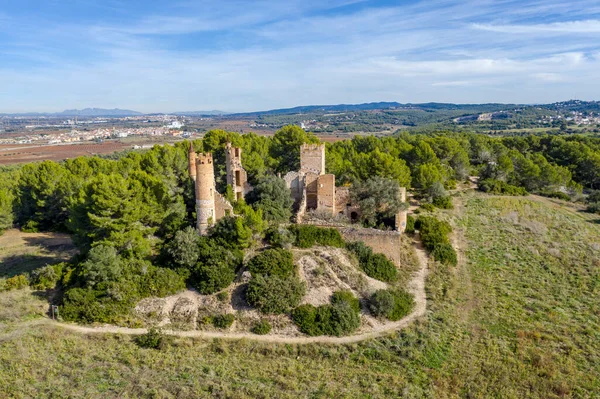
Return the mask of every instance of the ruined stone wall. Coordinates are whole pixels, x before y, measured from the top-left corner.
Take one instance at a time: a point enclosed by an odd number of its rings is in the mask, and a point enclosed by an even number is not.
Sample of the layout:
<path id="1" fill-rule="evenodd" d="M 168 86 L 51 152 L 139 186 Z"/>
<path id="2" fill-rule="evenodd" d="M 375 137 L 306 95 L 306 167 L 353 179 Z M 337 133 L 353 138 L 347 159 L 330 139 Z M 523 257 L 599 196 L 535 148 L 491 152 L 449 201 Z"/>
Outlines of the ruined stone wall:
<path id="1" fill-rule="evenodd" d="M 306 208 L 309 210 L 317 209 L 318 203 L 318 180 L 320 176 L 319 174 L 309 172 L 304 175 L 304 186 L 306 194 Z"/>
<path id="2" fill-rule="evenodd" d="M 215 199 L 215 222 L 225 216 L 233 216 L 233 207 L 230 202 L 225 199 L 220 193 L 216 192 Z"/>
<path id="3" fill-rule="evenodd" d="M 195 183 L 196 180 L 196 161 L 197 157 L 193 147 L 193 143 L 191 141 L 190 143 L 189 155 L 188 164 L 188 171 L 190 176 Z"/>
<path id="4" fill-rule="evenodd" d="M 349 219 L 356 219 L 360 214 L 360 210 L 358 206 L 351 203 L 350 192 L 350 187 L 336 187 L 335 198 L 335 209 L 337 213 L 345 216 Z M 354 214 L 354 218 L 352 217 Z"/>
<path id="5" fill-rule="evenodd" d="M 244 199 L 244 197 L 251 189 L 248 183 L 247 173 L 242 166 L 241 157 L 242 149 L 238 147 L 233 147 L 231 143 L 227 143 L 225 151 L 226 159 L 226 172 L 227 184 L 231 186 L 236 200 Z"/>
<path id="6" fill-rule="evenodd" d="M 326 174 L 318 177 L 317 182 L 317 197 L 318 199 L 317 210 L 324 210 L 329 212 L 333 215 L 336 210 L 335 204 L 336 196 L 335 179 L 335 175 L 331 174 Z"/>
<path id="7" fill-rule="evenodd" d="M 401 265 L 400 247 L 401 233 L 397 231 L 385 231 L 367 228 L 357 227 L 336 227 L 340 232 L 345 240 L 350 242 L 355 241 L 361 241 L 373 249 L 374 252 L 383 254 L 385 255 L 397 264 Z"/>
<path id="8" fill-rule="evenodd" d="M 395 217 L 395 230 L 399 231 L 400 232 L 404 232 L 406 228 L 406 227 L 408 212 L 407 210 L 401 210 Z M 400 198 L 402 202 L 406 202 L 406 188 L 402 187 L 400 189 Z"/>
<path id="9" fill-rule="evenodd" d="M 284 177 L 284 181 L 286 182 L 286 186 L 290 189 L 292 197 L 294 201 L 294 209 L 298 209 L 298 206 L 302 198 L 304 190 L 304 180 L 298 172 L 288 172 Z"/>

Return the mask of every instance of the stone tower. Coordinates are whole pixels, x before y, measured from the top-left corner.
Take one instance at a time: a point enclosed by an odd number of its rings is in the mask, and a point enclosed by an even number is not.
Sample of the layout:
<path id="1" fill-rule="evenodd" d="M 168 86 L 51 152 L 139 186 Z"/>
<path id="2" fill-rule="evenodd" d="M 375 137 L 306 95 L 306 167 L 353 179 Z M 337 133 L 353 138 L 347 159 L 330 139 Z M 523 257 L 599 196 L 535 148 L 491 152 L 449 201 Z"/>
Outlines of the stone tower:
<path id="1" fill-rule="evenodd" d="M 189 167 L 188 171 L 190 176 L 195 183 L 196 180 L 196 153 L 194 150 L 193 144 L 190 140 L 189 159 Z"/>
<path id="2" fill-rule="evenodd" d="M 215 223 L 215 195 L 216 191 L 215 186 L 215 179 L 212 153 L 202 153 L 197 155 L 196 162 L 196 178 L 195 182 L 197 222 L 197 227 L 201 235 L 206 235 L 209 227 Z"/>
<path id="3" fill-rule="evenodd" d="M 226 157 L 226 170 L 227 184 L 231 186 L 236 200 L 243 199 L 249 188 L 247 181 L 247 172 L 243 169 L 241 159 L 241 148 L 232 146 L 231 143 L 227 143 L 225 151 Z"/>
<path id="4" fill-rule="evenodd" d="M 325 144 L 320 145 L 316 144 L 303 144 L 300 149 L 300 173 L 313 173 L 317 175 L 321 175 L 325 174 Z"/>

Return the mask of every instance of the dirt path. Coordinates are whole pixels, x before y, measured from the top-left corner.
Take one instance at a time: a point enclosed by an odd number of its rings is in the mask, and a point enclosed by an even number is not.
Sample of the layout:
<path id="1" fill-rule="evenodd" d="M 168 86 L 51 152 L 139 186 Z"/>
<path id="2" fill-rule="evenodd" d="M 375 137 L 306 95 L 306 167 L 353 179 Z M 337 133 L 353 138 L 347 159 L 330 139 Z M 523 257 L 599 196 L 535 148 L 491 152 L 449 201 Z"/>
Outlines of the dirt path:
<path id="1" fill-rule="evenodd" d="M 398 321 L 383 324 L 366 333 L 343 337 L 320 336 L 316 337 L 292 337 L 280 335 L 257 335 L 250 333 L 239 333 L 196 331 L 181 331 L 163 330 L 165 334 L 181 337 L 219 338 L 236 340 L 241 339 L 277 343 L 291 343 L 296 344 L 319 343 L 344 344 L 357 342 L 385 335 L 394 331 L 405 328 L 426 313 L 426 302 L 425 281 L 428 270 L 428 257 L 420 242 L 415 239 L 414 246 L 419 262 L 420 268 L 408 284 L 408 291 L 414 295 L 415 303 L 415 308 L 409 315 Z M 138 329 L 114 326 L 94 327 L 89 327 L 72 324 L 63 323 L 47 320 L 46 323 L 54 326 L 81 333 L 110 333 L 136 335 L 147 333 L 147 329 L 143 328 Z"/>

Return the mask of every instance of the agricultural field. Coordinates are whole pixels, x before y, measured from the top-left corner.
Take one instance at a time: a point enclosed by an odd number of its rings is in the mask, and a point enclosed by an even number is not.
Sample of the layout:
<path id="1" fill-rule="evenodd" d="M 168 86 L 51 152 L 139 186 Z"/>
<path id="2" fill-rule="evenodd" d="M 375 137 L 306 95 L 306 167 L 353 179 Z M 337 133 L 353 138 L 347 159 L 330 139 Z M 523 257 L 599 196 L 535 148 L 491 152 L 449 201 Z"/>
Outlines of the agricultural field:
<path id="1" fill-rule="evenodd" d="M 76 332 L 64 329 L 46 320 L 47 302 L 42 293 L 24 289 L 0 293 L 0 397 L 30 397 L 175 398 L 200 397 L 241 398 L 396 398 L 592 398 L 600 396 L 600 222 L 597 215 L 582 213 L 560 201 L 543 200 L 538 197 L 500 197 L 468 192 L 455 195 L 455 209 L 434 213 L 454 226 L 452 241 L 459 254 L 458 266 L 442 266 L 430 261 L 427 283 L 428 314 L 408 327 L 381 338 L 345 345 L 311 344 L 284 344 L 239 340 L 166 337 L 160 349 L 141 349 L 132 335 Z"/>

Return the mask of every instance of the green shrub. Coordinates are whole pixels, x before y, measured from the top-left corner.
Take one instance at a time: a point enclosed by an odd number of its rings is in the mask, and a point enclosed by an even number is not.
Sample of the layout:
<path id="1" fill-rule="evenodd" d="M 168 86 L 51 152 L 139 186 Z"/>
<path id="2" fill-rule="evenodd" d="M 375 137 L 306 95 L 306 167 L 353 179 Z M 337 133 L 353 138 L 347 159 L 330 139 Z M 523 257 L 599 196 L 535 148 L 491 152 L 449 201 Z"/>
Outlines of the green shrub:
<path id="1" fill-rule="evenodd" d="M 415 224 L 415 228 L 419 230 L 423 245 L 430 251 L 434 249 L 436 245 L 444 243 L 445 245 L 450 243 L 448 235 L 452 230 L 451 226 L 447 222 L 439 220 L 430 216 L 420 216 Z"/>
<path id="2" fill-rule="evenodd" d="M 409 314 L 414 306 L 414 296 L 401 289 L 389 289 L 387 290 L 377 290 L 371 297 L 369 303 L 369 309 L 376 317 L 385 317 L 392 321 L 397 321 Z"/>
<path id="3" fill-rule="evenodd" d="M 451 245 L 447 243 L 443 243 L 435 246 L 431 254 L 433 258 L 441 263 L 456 266 L 457 264 L 457 253 Z"/>
<path id="4" fill-rule="evenodd" d="M 212 320 L 212 324 L 217 328 L 224 329 L 228 329 L 233 323 L 235 319 L 235 315 L 229 313 L 227 314 L 222 314 L 213 316 Z"/>
<path id="5" fill-rule="evenodd" d="M 217 294 L 217 299 L 221 302 L 227 302 L 229 298 L 229 293 L 226 291 L 222 291 Z"/>
<path id="6" fill-rule="evenodd" d="M 251 259 L 248 263 L 248 269 L 252 275 L 262 274 L 267 275 L 275 275 L 281 277 L 286 277 L 292 275 L 294 271 L 294 267 L 293 256 L 291 252 L 284 249 L 274 248 L 272 249 L 268 249 L 260 253 Z"/>
<path id="7" fill-rule="evenodd" d="M 12 277 L 4 279 L 4 285 L 3 283 L 4 289 L 2 290 L 14 290 L 24 288 L 28 286 L 29 284 L 28 279 L 26 275 L 17 275 Z"/>
<path id="8" fill-rule="evenodd" d="M 355 311 L 349 303 L 345 302 L 341 302 L 336 304 L 323 306 L 323 308 L 329 308 L 329 313 L 328 322 L 324 324 L 323 331 L 326 335 L 339 336 L 348 335 L 357 329 L 360 325 L 360 318 L 359 313 Z"/>
<path id="9" fill-rule="evenodd" d="M 360 312 L 360 303 L 358 298 L 354 296 L 354 294 L 349 290 L 341 290 L 333 293 L 331 299 L 331 304 L 333 305 L 344 302 L 349 304 L 354 311 L 358 313 Z"/>
<path id="10" fill-rule="evenodd" d="M 298 305 L 305 293 L 306 287 L 304 283 L 296 276 L 291 276 L 283 278 L 275 275 L 259 275 L 253 276 L 248 285 L 246 293 L 246 298 L 249 303 L 257 308 L 262 312 L 268 314 L 279 314 L 286 313 Z"/>
<path id="11" fill-rule="evenodd" d="M 163 342 L 163 333 L 159 329 L 155 328 L 150 328 L 147 333 L 140 335 L 135 338 L 135 341 L 137 345 L 143 348 L 158 349 L 160 348 Z"/>
<path id="12" fill-rule="evenodd" d="M 453 190 L 457 188 L 457 181 L 454 179 L 448 179 L 444 184 L 444 188 L 448 190 Z"/>
<path id="13" fill-rule="evenodd" d="M 256 323 L 255 323 L 251 330 L 254 334 L 261 335 L 265 335 L 269 333 L 271 331 L 272 327 L 270 323 L 266 320 L 262 320 Z"/>
<path id="14" fill-rule="evenodd" d="M 410 312 L 414 307 L 415 304 L 413 295 L 403 290 L 399 289 L 395 289 L 391 291 L 394 298 L 394 309 L 386 316 L 392 321 L 396 321 L 401 319 L 410 313 Z"/>
<path id="15" fill-rule="evenodd" d="M 442 209 L 453 209 L 452 197 L 448 196 L 444 196 L 442 197 L 438 197 L 433 199 L 432 204 L 436 207 Z"/>
<path id="16" fill-rule="evenodd" d="M 298 307 L 293 310 L 292 315 L 292 319 L 298 327 L 300 331 L 308 335 L 313 336 L 321 335 L 322 331 L 320 327 L 316 322 L 317 313 L 317 309 L 314 305 L 306 304 Z"/>
<path id="17" fill-rule="evenodd" d="M 61 278 L 62 276 L 63 263 L 51 266 L 50 265 L 33 271 L 31 274 L 31 281 L 30 283 L 33 289 L 40 290 L 53 289 Z"/>
<path id="18" fill-rule="evenodd" d="M 385 255 L 377 253 L 373 253 L 372 249 L 362 242 L 353 242 L 346 245 L 347 249 L 354 253 L 357 257 L 361 268 L 368 276 L 386 282 L 391 282 L 396 280 L 398 273 L 397 269 L 394 263 L 389 260 Z"/>
<path id="19" fill-rule="evenodd" d="M 359 313 L 355 311 L 349 303 L 345 302 L 339 302 L 333 305 L 324 305 L 317 307 L 310 305 L 302 305 L 296 308 L 292 313 L 292 319 L 301 332 L 311 336 L 326 335 L 339 336 L 346 335 L 357 329 L 360 325 L 360 318 Z"/>
<path id="20" fill-rule="evenodd" d="M 593 203 L 588 203 L 588 205 L 586 211 L 592 213 L 600 213 L 600 202 L 591 202 Z"/>
<path id="21" fill-rule="evenodd" d="M 311 225 L 292 225 L 289 229 L 295 236 L 295 240 L 294 244 L 298 247 L 303 248 L 309 248 L 317 244 L 322 246 L 343 247 L 345 243 L 339 231 L 333 228 L 322 228 Z"/>
<path id="22" fill-rule="evenodd" d="M 193 270 L 190 279 L 191 284 L 202 294 L 212 294 L 226 288 L 234 281 L 236 274 L 234 268 L 225 262 L 210 262 L 208 263 L 199 263 L 195 270 Z"/>
<path id="23" fill-rule="evenodd" d="M 279 226 L 273 226 L 266 230 L 265 234 L 265 238 L 268 243 L 273 247 L 286 248 L 286 249 L 291 247 L 295 241 L 296 238 L 294 234 L 287 229 L 283 227 Z"/>
<path id="24" fill-rule="evenodd" d="M 499 195 L 524 196 L 529 194 L 526 189 L 522 187 L 518 187 L 507 183 L 503 181 L 491 179 L 486 179 L 479 182 L 478 187 L 480 191 L 487 193 Z"/>
<path id="25" fill-rule="evenodd" d="M 141 298 L 150 296 L 163 297 L 175 294 L 187 288 L 183 277 L 175 271 L 170 269 L 153 266 L 152 265 L 142 264 L 139 276 L 139 294 Z"/>
<path id="26" fill-rule="evenodd" d="M 395 306 L 395 302 L 394 297 L 390 291 L 382 289 L 377 291 L 373 293 L 369 301 L 369 308 L 372 313 L 377 317 L 386 317 L 393 312 Z"/>
<path id="27" fill-rule="evenodd" d="M 567 194 L 563 192 L 557 191 L 542 191 L 541 190 L 540 195 L 550 198 L 554 198 L 566 201 L 570 201 L 571 197 Z"/>
<path id="28" fill-rule="evenodd" d="M 414 234 L 415 232 L 415 219 L 413 216 L 409 215 L 407 217 L 407 221 L 405 231 L 406 234 Z"/>
<path id="29" fill-rule="evenodd" d="M 430 212 L 431 212 L 435 211 L 435 207 L 433 204 L 429 203 L 423 203 L 420 205 L 420 209 Z"/>

